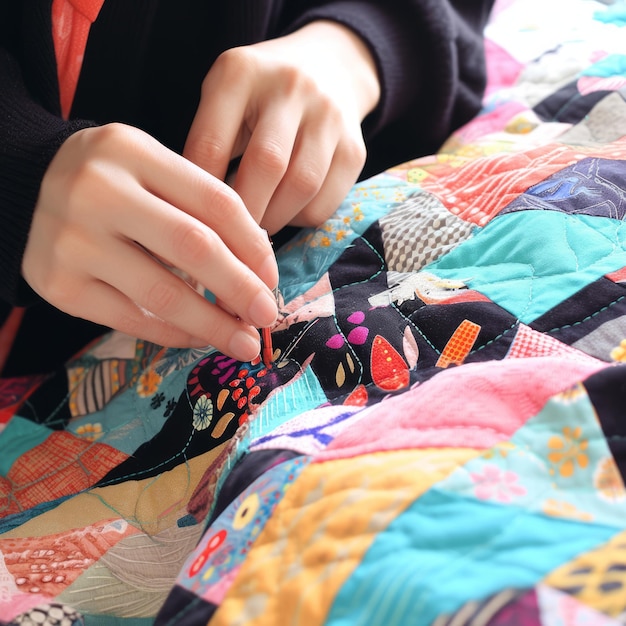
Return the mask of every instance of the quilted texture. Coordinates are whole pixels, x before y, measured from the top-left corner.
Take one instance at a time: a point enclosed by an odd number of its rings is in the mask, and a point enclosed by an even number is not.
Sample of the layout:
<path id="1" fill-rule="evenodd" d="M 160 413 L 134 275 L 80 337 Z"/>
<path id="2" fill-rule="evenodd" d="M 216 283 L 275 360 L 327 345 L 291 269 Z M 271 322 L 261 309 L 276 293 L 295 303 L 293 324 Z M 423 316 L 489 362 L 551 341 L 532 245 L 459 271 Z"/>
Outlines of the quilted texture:
<path id="1" fill-rule="evenodd" d="M 237 362 L 215 351 L 170 350 L 113 332 L 75 357 L 63 371 L 37 378 L 0 382 L 0 624 L 176 625 L 341 626 L 359 624 L 458 626 L 577 625 L 617 626 L 626 622 L 626 363 L 626 60 L 623 4 L 585 0 L 501 0 L 486 33 L 491 78 L 482 114 L 455 134 L 437 154 L 406 163 L 355 186 L 336 213 L 320 230 L 304 231 L 280 250 L 280 317 L 273 330 L 274 364 Z"/>

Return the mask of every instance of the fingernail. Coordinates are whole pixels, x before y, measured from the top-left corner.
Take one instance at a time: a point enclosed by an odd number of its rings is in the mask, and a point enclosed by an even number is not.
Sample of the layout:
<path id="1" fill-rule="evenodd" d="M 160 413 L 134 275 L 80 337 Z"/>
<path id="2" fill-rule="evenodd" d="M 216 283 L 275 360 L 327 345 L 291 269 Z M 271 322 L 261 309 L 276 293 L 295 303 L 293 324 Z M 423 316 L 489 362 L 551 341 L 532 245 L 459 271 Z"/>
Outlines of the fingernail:
<path id="1" fill-rule="evenodd" d="M 260 354 L 260 346 L 259 335 L 252 329 L 252 333 L 241 330 L 236 332 L 231 338 L 229 345 L 229 355 L 238 360 L 246 362 L 252 360 Z"/>
<path id="2" fill-rule="evenodd" d="M 275 297 L 269 290 L 261 289 L 252 299 L 248 312 L 248 320 L 258 328 L 270 326 L 276 320 L 277 314 L 277 306 Z"/>

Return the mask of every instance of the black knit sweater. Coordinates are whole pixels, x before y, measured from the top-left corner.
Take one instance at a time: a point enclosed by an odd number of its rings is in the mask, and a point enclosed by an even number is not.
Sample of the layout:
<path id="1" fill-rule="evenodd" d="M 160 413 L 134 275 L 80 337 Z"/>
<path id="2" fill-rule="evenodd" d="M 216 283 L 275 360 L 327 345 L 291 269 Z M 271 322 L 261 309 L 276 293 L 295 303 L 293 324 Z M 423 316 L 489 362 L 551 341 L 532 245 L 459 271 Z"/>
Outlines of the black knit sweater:
<path id="1" fill-rule="evenodd" d="M 60 145 L 72 133 L 89 126 L 118 121 L 140 127 L 176 151 L 181 151 L 198 102 L 201 82 L 219 53 L 230 47 L 249 44 L 290 32 L 315 19 L 332 19 L 350 27 L 362 37 L 374 55 L 382 83 L 381 103 L 363 124 L 369 155 L 363 177 L 414 157 L 434 152 L 452 131 L 478 111 L 485 82 L 482 31 L 493 0 L 229 0 L 220 3 L 207 0 L 106 0 L 91 32 L 69 122 L 60 118 L 59 92 L 51 31 L 51 0 L 0 0 L 0 324 L 13 304 L 30 304 L 38 300 L 20 277 L 21 261 L 42 177 Z"/>

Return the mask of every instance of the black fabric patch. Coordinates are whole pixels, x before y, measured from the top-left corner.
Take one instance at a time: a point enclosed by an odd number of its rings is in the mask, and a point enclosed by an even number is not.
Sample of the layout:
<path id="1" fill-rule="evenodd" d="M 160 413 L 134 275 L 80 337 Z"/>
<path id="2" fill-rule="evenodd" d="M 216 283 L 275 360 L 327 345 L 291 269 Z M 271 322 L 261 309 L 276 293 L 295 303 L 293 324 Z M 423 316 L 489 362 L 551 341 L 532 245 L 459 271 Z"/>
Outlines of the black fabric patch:
<path id="1" fill-rule="evenodd" d="M 542 121 L 576 124 L 583 120 L 593 107 L 605 97 L 612 92 L 608 91 L 598 91 L 582 96 L 578 90 L 577 81 L 573 81 L 552 94 L 536 105 L 533 109 L 536 114 L 540 117 Z"/>
<path id="2" fill-rule="evenodd" d="M 626 405 L 626 365 L 616 365 L 615 367 L 607 368 L 589 377 L 584 384 L 596 412 L 611 452 L 617 464 L 623 480 L 626 480 L 626 413 L 624 409 Z"/>

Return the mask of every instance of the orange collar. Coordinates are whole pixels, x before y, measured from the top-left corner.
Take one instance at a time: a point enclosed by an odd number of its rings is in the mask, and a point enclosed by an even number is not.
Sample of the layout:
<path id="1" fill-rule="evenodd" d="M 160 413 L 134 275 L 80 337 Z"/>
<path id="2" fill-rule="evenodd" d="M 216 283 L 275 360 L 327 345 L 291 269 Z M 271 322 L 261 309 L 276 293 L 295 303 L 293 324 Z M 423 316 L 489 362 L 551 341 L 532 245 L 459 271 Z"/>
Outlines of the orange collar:
<path id="1" fill-rule="evenodd" d="M 105 0 L 53 0 L 52 9 L 52 18 L 53 36 L 59 85 L 62 116 L 68 119 L 82 66 L 83 57 L 91 24 L 95 21 Z"/>

